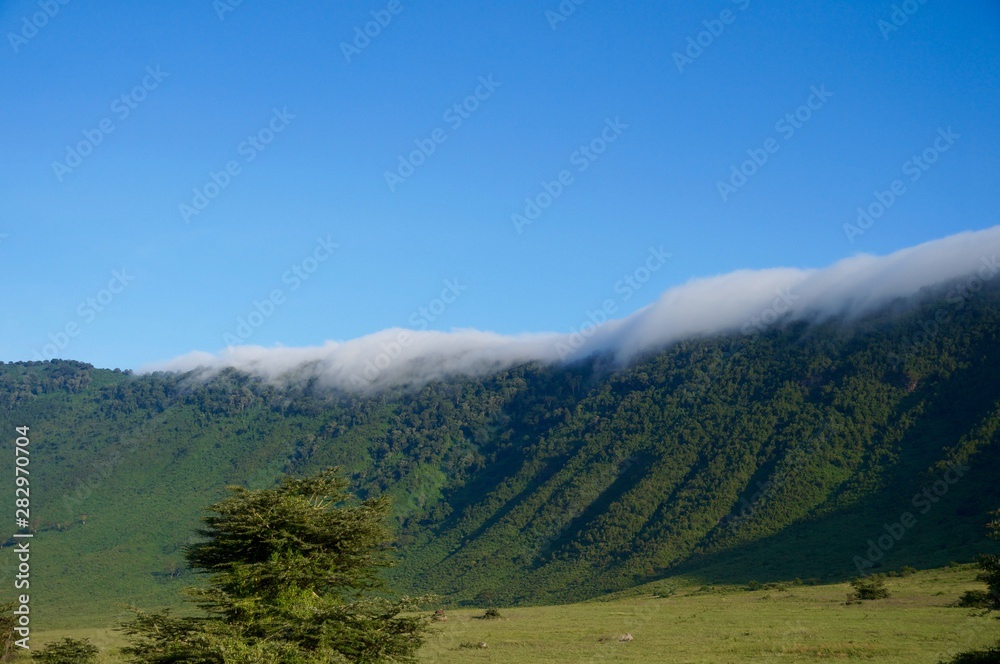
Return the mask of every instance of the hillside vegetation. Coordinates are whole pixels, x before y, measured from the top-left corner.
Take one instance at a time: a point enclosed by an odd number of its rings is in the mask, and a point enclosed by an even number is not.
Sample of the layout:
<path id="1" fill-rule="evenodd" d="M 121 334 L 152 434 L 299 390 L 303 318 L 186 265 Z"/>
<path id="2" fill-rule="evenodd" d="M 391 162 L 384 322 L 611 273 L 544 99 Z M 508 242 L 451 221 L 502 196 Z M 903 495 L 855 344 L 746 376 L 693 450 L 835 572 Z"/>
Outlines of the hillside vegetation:
<path id="1" fill-rule="evenodd" d="M 841 581 L 865 571 L 966 562 L 991 547 L 982 530 L 989 511 L 1000 505 L 1000 485 L 996 482 L 1000 444 L 1000 296 L 995 290 L 976 293 L 946 289 L 926 294 L 916 306 L 898 306 L 861 320 L 774 326 L 758 334 L 689 340 L 620 369 L 601 356 L 570 366 L 523 365 L 480 378 L 463 378 L 366 395 L 331 392 L 307 381 L 279 387 L 229 369 L 207 381 L 170 373 L 138 376 L 70 361 L 0 364 L 0 422 L 11 439 L 15 426 L 31 426 L 33 610 L 40 624 L 68 626 L 105 625 L 123 613 L 120 602 L 152 607 L 176 604 L 176 589 L 196 581 L 183 565 L 182 550 L 192 539 L 204 506 L 222 498 L 225 485 L 271 486 L 281 473 L 307 474 L 333 464 L 346 469 L 359 496 L 388 494 L 394 498 L 393 525 L 402 560 L 389 579 L 394 589 L 412 594 L 439 593 L 445 605 L 498 606 L 576 601 L 682 574 L 711 584 L 795 578 Z M 11 579 L 14 562 L 9 541 L 0 561 Z"/>

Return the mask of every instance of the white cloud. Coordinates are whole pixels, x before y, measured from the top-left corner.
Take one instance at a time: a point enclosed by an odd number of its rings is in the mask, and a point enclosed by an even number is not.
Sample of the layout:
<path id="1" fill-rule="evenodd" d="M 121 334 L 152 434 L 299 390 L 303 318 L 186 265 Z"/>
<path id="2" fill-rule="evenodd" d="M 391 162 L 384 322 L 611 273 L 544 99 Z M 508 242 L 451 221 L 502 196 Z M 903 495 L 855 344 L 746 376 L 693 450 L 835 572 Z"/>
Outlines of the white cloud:
<path id="1" fill-rule="evenodd" d="M 197 351 L 165 362 L 145 367 L 141 371 L 187 371 L 202 369 L 207 376 L 225 367 L 235 367 L 268 379 L 297 381 L 314 378 L 326 386 L 365 391 L 391 385 L 420 385 L 439 378 L 456 375 L 481 375 L 528 361 L 555 362 L 580 358 L 597 351 L 612 352 L 620 362 L 686 338 L 744 331 L 780 320 L 811 320 L 840 315 L 856 316 L 871 312 L 894 299 L 914 295 L 922 288 L 974 273 L 993 276 L 992 267 L 1000 250 L 1000 226 L 985 230 L 962 233 L 883 256 L 857 255 L 816 271 L 791 268 L 747 270 L 693 280 L 664 292 L 658 301 L 623 319 L 610 321 L 594 329 L 585 338 L 555 333 L 504 335 L 464 328 L 447 332 L 389 329 L 345 342 L 328 341 L 321 346 L 299 348 L 243 346 L 229 348 L 216 355 Z"/>

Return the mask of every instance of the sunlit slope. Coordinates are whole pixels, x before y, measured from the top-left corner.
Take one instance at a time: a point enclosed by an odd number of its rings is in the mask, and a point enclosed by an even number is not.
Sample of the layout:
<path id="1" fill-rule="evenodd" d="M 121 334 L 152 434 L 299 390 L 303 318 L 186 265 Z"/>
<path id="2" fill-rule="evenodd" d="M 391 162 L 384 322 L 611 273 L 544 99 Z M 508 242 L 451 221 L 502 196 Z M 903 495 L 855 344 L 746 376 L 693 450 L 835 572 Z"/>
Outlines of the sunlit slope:
<path id="1" fill-rule="evenodd" d="M 1000 296 L 987 290 L 955 302 L 946 289 L 928 296 L 922 306 L 857 320 L 768 328 L 763 334 L 684 341 L 623 369 L 598 358 L 569 366 L 527 365 L 478 379 L 434 383 L 413 393 L 393 391 L 366 396 L 263 383 L 229 371 L 205 383 L 170 374 L 137 377 L 70 362 L 0 365 L 0 422 L 6 431 L 28 424 L 32 435 L 33 602 L 39 618 L 54 624 L 102 624 L 121 611 L 118 602 L 155 606 L 177 602 L 176 590 L 195 581 L 183 566 L 182 548 L 192 537 L 203 507 L 220 497 L 226 484 L 270 485 L 281 472 L 307 473 L 330 464 L 343 466 L 360 494 L 390 492 L 396 499 L 396 530 L 402 563 L 389 575 L 392 586 L 408 592 L 436 592 L 452 603 L 536 603 L 582 599 L 681 572 L 714 581 L 740 582 L 798 577 L 840 580 L 868 569 L 967 561 L 984 546 L 985 513 L 1000 504 L 997 478 L 1000 416 Z M 9 546 L 1 559 L 9 571 L 13 562 Z"/>

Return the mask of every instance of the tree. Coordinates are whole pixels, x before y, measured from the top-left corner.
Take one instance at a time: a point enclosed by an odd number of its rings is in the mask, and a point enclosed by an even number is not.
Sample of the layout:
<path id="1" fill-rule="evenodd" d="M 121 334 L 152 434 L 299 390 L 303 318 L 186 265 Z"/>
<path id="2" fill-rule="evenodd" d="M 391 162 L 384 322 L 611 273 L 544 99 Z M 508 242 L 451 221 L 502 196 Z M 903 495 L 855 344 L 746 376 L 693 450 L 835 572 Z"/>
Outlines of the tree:
<path id="1" fill-rule="evenodd" d="M 275 488 L 252 491 L 242 487 L 229 487 L 230 497 L 209 507 L 213 514 L 204 518 L 203 541 L 188 548 L 185 555 L 192 569 L 209 577 L 207 587 L 187 590 L 204 615 L 178 618 L 168 612 L 150 613 L 135 610 L 135 618 L 121 626 L 133 643 L 122 651 L 136 664 L 188 663 L 193 664 L 315 664 L 331 662 L 365 662 L 412 661 L 429 621 L 422 615 L 401 615 L 416 610 L 416 601 L 406 598 L 394 601 L 374 594 L 382 588 L 378 572 L 391 564 L 385 520 L 390 502 L 384 497 L 356 502 L 346 490 L 348 483 L 335 468 L 330 468 L 306 479 L 286 478 Z"/>
<path id="2" fill-rule="evenodd" d="M 51 643 L 42 649 L 31 652 L 31 660 L 46 664 L 93 664 L 97 662 L 98 648 L 91 643 L 89 639 L 80 640 L 66 637 L 59 641 Z"/>
<path id="3" fill-rule="evenodd" d="M 977 562 L 981 571 L 977 578 L 987 584 L 987 589 L 988 598 L 986 606 L 992 610 L 1000 610 L 1000 556 L 991 554 L 983 554 L 978 557 Z M 987 524 L 987 537 L 996 540 L 1000 540 L 1000 510 L 996 510 L 991 514 L 995 519 Z"/>
<path id="4" fill-rule="evenodd" d="M 968 591 L 960 600 L 959 605 L 988 609 L 987 611 L 1000 610 L 1000 556 L 989 554 L 981 554 L 977 561 L 981 571 L 977 579 L 986 583 L 988 591 Z M 1000 641 L 993 646 L 986 649 L 961 653 L 951 660 L 949 664 L 995 664 L 1000 662 Z M 1000 540 L 1000 509 L 991 513 L 994 519 L 986 525 L 988 538 Z"/>
<path id="5" fill-rule="evenodd" d="M 16 618 L 13 612 L 16 606 L 16 602 L 8 602 L 0 604 L 0 662 L 4 662 L 9 661 L 15 657 L 14 649 L 15 647 L 16 634 L 13 629 L 17 625 Z"/>

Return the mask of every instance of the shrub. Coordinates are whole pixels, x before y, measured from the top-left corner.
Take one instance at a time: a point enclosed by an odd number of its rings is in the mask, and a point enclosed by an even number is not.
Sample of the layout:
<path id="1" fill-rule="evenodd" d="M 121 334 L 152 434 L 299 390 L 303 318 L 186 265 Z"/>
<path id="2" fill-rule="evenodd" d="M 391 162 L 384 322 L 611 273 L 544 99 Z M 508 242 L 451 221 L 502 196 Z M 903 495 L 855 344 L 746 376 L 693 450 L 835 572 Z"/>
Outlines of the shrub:
<path id="1" fill-rule="evenodd" d="M 497 608 L 488 608 L 480 618 L 485 620 L 500 619 L 503 617 Z"/>
<path id="2" fill-rule="evenodd" d="M 89 639 L 79 640 L 67 637 L 60 641 L 51 643 L 42 649 L 31 652 L 31 659 L 42 664 L 92 664 L 97 662 L 98 648 L 90 643 Z"/>
<path id="3" fill-rule="evenodd" d="M 1000 642 L 992 647 L 982 650 L 971 651 L 962 653 L 949 660 L 947 664 L 1000 664 Z"/>
<path id="4" fill-rule="evenodd" d="M 966 591 L 959 599 L 957 603 L 958 607 L 966 608 L 987 609 L 992 607 L 994 599 L 988 592 L 984 591 Z"/>
<path id="5" fill-rule="evenodd" d="M 861 601 L 887 598 L 891 595 L 885 585 L 885 577 L 880 574 L 860 577 L 853 579 L 850 583 L 853 589 L 848 595 L 848 603 L 856 603 Z"/>

